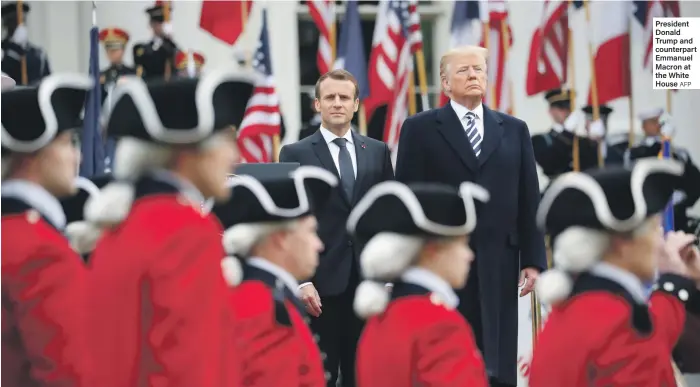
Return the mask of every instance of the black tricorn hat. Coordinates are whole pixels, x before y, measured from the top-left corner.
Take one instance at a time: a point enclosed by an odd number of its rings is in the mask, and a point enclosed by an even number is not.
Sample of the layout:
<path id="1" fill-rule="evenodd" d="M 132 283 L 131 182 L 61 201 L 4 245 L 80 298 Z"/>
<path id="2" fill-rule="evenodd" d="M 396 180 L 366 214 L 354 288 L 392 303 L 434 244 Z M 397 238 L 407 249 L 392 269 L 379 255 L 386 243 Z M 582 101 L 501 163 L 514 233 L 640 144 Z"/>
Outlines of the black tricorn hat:
<path id="1" fill-rule="evenodd" d="M 84 177 L 78 177 L 75 182 L 75 184 L 78 190 L 75 194 L 60 201 L 68 224 L 78 221 L 84 220 L 84 209 L 86 201 L 92 196 L 99 194 L 99 190 L 112 180 L 111 175 L 101 175 L 89 179 Z"/>
<path id="2" fill-rule="evenodd" d="M 570 109 L 571 98 L 571 94 L 570 90 L 566 89 L 554 89 L 549 91 L 545 94 L 545 98 L 551 107 L 554 107 Z"/>
<path id="3" fill-rule="evenodd" d="M 147 83 L 139 77 L 133 76 L 123 77 L 124 81 L 113 90 L 107 120 L 107 133 L 114 137 L 131 137 L 149 142 L 172 145 L 196 144 L 206 139 L 217 131 L 239 125 L 242 121 L 247 104 L 253 92 L 255 80 L 254 75 L 232 70 L 216 70 L 207 73 L 198 78 L 179 78 L 169 81 L 156 81 Z"/>
<path id="4" fill-rule="evenodd" d="M 467 235 L 473 231 L 476 225 L 476 211 L 474 199 L 484 202 L 489 201 L 489 193 L 482 187 L 469 182 L 462 183 L 458 189 L 447 185 L 429 183 L 407 185 L 394 181 L 387 181 L 374 186 L 356 205 L 348 218 L 347 227 L 348 231 L 364 240 L 368 240 L 380 233 L 387 232 L 412 236 L 428 236 L 443 237 Z"/>
<path id="5" fill-rule="evenodd" d="M 620 166 L 586 172 L 569 172 L 559 177 L 551 183 L 543 195 L 537 214 L 537 225 L 554 237 L 571 227 L 577 226 L 617 233 L 631 232 L 643 224 L 648 217 L 662 212 L 669 202 L 683 172 L 684 166 L 677 161 L 653 158 L 639 159 L 630 169 Z"/>
<path id="6" fill-rule="evenodd" d="M 262 176 L 237 175 L 230 178 L 228 184 L 232 190 L 230 198 L 227 202 L 213 206 L 212 212 L 220 221 L 225 229 L 240 224 L 265 223 L 293 220 L 312 214 L 315 210 L 324 205 L 330 194 L 333 187 L 337 186 L 338 180 L 334 174 L 322 168 L 311 166 L 301 166 L 288 173 L 286 177 L 281 177 L 273 172 L 267 174 L 261 169 L 274 169 L 278 166 L 274 163 L 264 164 L 266 168 L 258 169 Z"/>
<path id="7" fill-rule="evenodd" d="M 78 74 L 54 74 L 43 79 L 38 86 L 16 88 L 2 91 L 2 152 L 32 153 L 46 146 L 59 134 L 63 131 L 76 128 L 80 123 L 80 115 L 83 108 L 87 92 L 94 82 L 87 76 Z"/>

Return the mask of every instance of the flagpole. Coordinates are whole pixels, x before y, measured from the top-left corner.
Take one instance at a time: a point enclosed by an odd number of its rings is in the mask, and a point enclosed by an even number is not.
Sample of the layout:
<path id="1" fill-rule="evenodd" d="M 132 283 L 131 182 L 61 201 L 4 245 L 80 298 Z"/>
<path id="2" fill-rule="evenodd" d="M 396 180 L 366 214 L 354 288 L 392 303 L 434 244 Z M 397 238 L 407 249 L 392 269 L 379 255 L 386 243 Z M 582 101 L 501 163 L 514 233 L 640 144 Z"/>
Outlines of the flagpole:
<path id="1" fill-rule="evenodd" d="M 488 50 L 490 50 L 490 34 L 491 30 L 490 25 L 490 13 L 488 21 L 482 22 L 484 47 Z M 489 85 L 488 90 L 488 95 L 489 107 L 498 111 L 498 107 L 496 106 L 495 91 L 495 87 L 494 82 L 488 82 Z"/>
<path id="2" fill-rule="evenodd" d="M 633 145 L 635 142 L 635 130 L 634 126 L 635 122 L 634 117 L 635 117 L 634 106 L 634 101 L 633 97 L 634 93 L 634 89 L 632 79 L 632 71 L 629 71 L 629 77 L 628 81 L 630 86 L 630 93 L 628 102 L 629 106 L 629 122 L 628 145 L 628 149 L 633 147 Z M 632 27 L 632 18 L 630 17 L 628 21 L 628 30 L 630 34 L 630 39 L 631 41 Z M 631 56 L 631 49 L 629 55 Z M 631 64 L 631 57 L 630 61 Z"/>
<path id="3" fill-rule="evenodd" d="M 28 79 L 26 59 L 26 54 L 22 54 L 20 58 L 21 68 L 21 81 L 22 85 L 28 85 Z M 23 1 L 21 0 L 16 1 L 17 24 L 17 28 L 20 28 L 23 24 L 24 17 L 23 6 Z"/>
<path id="4" fill-rule="evenodd" d="M 415 52 L 417 65 L 419 82 L 419 86 L 421 97 L 422 111 L 426 111 L 430 108 L 428 96 L 427 77 L 425 59 L 424 53 L 422 47 Z"/>
<path id="5" fill-rule="evenodd" d="M 671 89 L 667 89 L 666 92 L 666 113 L 670 115 L 672 111 L 672 91 Z"/>
<path id="6" fill-rule="evenodd" d="M 171 19 L 171 14 L 170 1 L 163 1 L 163 9 L 164 23 L 169 23 Z M 164 73 L 164 77 L 165 81 L 169 81 L 171 77 L 172 73 L 172 66 L 171 64 L 172 58 L 166 58 L 165 65 Z"/>
<path id="7" fill-rule="evenodd" d="M 571 25 L 571 18 L 567 17 L 569 25 L 568 28 L 568 51 L 567 62 L 569 66 L 569 74 L 568 78 L 570 98 L 570 105 L 573 115 L 573 110 L 577 109 L 576 100 L 576 90 L 575 53 L 574 46 L 573 29 Z M 580 172 L 580 141 L 575 129 L 574 134 L 572 148 L 572 161 L 573 171 Z M 569 6 L 567 11 L 570 17 L 573 6 L 573 0 L 569 0 Z"/>
<path id="8" fill-rule="evenodd" d="M 593 121 L 596 121 L 600 119 L 600 109 L 598 97 L 596 72 L 595 63 L 595 54 L 593 53 L 592 34 L 591 26 L 590 5 L 589 7 L 590 0 L 584 0 L 585 13 L 587 24 L 589 31 L 588 47 L 591 76 L 591 97 L 593 112 Z M 604 167 L 604 161 L 602 149 L 604 137 L 598 140 L 598 167 Z"/>

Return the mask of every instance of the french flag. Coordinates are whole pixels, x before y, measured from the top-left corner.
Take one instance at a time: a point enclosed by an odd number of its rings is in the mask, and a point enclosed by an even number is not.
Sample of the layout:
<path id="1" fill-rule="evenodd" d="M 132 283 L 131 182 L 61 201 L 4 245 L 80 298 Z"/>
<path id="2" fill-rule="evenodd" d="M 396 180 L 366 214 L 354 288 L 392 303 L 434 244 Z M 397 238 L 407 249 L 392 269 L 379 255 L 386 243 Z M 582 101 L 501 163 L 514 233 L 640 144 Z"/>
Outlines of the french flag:
<path id="1" fill-rule="evenodd" d="M 618 98 L 630 95 L 631 86 L 630 65 L 630 43 L 629 22 L 633 9 L 631 2 L 589 1 L 591 25 L 588 26 L 589 37 L 594 54 L 594 65 L 597 89 L 598 105 L 605 104 Z M 592 104 L 592 89 L 589 93 L 588 104 Z"/>

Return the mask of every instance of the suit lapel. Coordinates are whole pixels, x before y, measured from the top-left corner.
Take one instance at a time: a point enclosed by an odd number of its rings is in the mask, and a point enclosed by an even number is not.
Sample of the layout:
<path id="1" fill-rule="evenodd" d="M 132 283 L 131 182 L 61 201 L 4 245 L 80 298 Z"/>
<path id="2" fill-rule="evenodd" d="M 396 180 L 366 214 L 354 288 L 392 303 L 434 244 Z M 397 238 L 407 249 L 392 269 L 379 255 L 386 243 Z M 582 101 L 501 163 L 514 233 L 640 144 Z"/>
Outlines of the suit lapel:
<path id="1" fill-rule="evenodd" d="M 463 127 L 459 119 L 449 103 L 438 110 L 438 131 L 445 139 L 450 146 L 457 154 L 467 168 L 473 171 L 478 170 L 478 161 L 471 145 L 469 142 Z"/>
<path id="2" fill-rule="evenodd" d="M 484 117 L 484 138 L 482 142 L 481 152 L 479 156 L 479 166 L 483 165 L 489 157 L 500 144 L 503 133 L 502 119 L 484 105 L 483 107 Z"/>
<path id="3" fill-rule="evenodd" d="M 321 133 L 320 129 L 313 134 L 312 145 L 314 152 L 324 168 L 334 173 L 336 177 L 340 180 L 339 172 L 334 162 L 327 144 Z M 341 196 L 347 204 L 351 204 L 351 198 L 348 198 L 340 184 L 336 188 L 340 193 Z M 358 163 L 358 176 L 359 174 L 359 161 Z"/>
<path id="4" fill-rule="evenodd" d="M 359 135 L 354 132 L 352 133 L 356 155 L 357 165 L 356 181 L 353 190 L 352 204 L 355 204 L 363 194 L 364 180 L 365 182 L 369 161 L 369 156 L 364 139 Z"/>

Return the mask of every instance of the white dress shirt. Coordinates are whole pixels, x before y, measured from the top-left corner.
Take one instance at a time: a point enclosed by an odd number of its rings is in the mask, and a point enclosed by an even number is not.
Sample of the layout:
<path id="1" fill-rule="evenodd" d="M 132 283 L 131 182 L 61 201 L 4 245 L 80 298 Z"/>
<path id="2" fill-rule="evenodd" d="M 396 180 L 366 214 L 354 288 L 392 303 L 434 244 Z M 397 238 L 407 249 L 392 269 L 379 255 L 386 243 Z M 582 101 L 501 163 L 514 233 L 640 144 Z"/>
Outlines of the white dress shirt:
<path id="1" fill-rule="evenodd" d="M 450 103 L 452 107 L 459 119 L 462 124 L 464 130 L 466 131 L 467 127 L 467 123 L 466 114 L 471 111 L 475 116 L 476 123 L 476 128 L 483 141 L 484 135 L 484 125 L 483 121 L 484 117 L 483 104 L 479 104 L 474 110 L 470 110 L 464 106 L 459 104 L 452 100 L 451 99 Z"/>
<path id="2" fill-rule="evenodd" d="M 339 157 L 340 149 L 338 145 L 332 142 L 339 137 L 327 129 L 321 126 L 320 131 L 328 147 L 337 170 L 340 176 Z M 346 145 L 351 159 L 355 177 L 357 177 L 357 160 L 354 141 L 352 134 L 352 129 L 349 129 L 343 137 L 347 140 Z"/>

